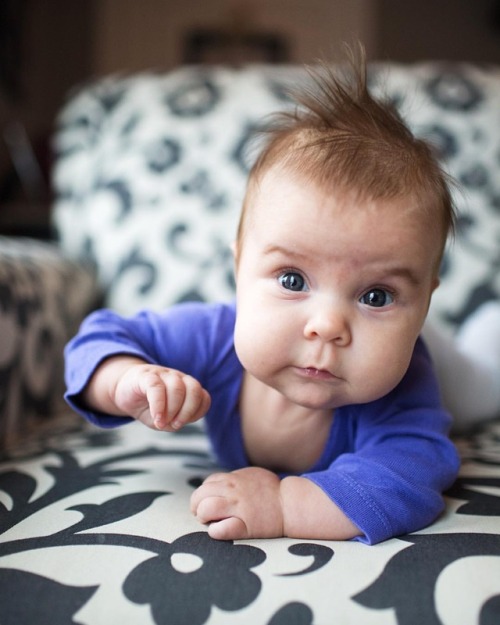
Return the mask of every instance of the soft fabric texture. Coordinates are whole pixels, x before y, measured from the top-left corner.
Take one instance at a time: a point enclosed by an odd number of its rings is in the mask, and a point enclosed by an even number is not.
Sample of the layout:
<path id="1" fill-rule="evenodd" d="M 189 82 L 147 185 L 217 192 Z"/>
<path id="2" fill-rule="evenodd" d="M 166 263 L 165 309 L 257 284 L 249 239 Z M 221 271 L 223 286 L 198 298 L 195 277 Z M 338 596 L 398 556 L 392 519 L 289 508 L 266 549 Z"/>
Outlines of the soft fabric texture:
<path id="1" fill-rule="evenodd" d="M 58 154 L 55 171 L 56 200 L 54 220 L 63 249 L 73 256 L 94 261 L 110 307 L 128 315 L 144 307 L 159 309 L 182 300 L 224 301 L 233 295 L 233 262 L 231 250 L 249 168 L 257 153 L 260 139 L 253 132 L 267 123 L 266 115 L 291 106 L 287 90 L 309 79 L 304 68 L 251 66 L 234 69 L 215 67 L 181 68 L 168 74 L 146 73 L 129 77 L 109 77 L 86 86 L 72 98 L 60 115 L 55 145 Z M 417 135 L 430 139 L 443 163 L 461 185 L 454 193 L 459 211 L 458 233 L 443 262 L 441 287 L 434 293 L 431 316 L 452 333 L 481 302 L 500 297 L 500 278 L 498 253 L 500 190 L 498 132 L 500 125 L 500 69 L 480 68 L 465 64 L 424 63 L 412 65 L 382 63 L 370 65 L 370 81 L 375 91 L 393 100 Z"/>
<path id="2" fill-rule="evenodd" d="M 338 625 L 426 625 L 497 624 L 500 620 L 500 477 L 499 422 L 457 441 L 464 461 L 458 481 L 446 494 L 446 510 L 433 525 L 418 533 L 398 537 L 372 547 L 358 542 L 284 539 L 239 541 L 214 541 L 188 510 L 192 490 L 215 468 L 209 451 L 207 438 L 196 424 L 174 434 L 156 432 L 137 423 L 111 430 L 97 429 L 80 418 L 50 428 L 0 456 L 0 623 L 8 625 L 48 624 L 123 625 Z"/>
<path id="3" fill-rule="evenodd" d="M 75 332 L 84 316 L 97 301 L 96 277 L 88 268 L 80 267 L 51 244 L 24 238 L 0 237 L 0 446 L 28 429 L 36 418 L 46 417 L 63 408 L 62 395 L 64 390 L 63 377 L 63 347 Z"/>
<path id="4" fill-rule="evenodd" d="M 421 531 L 371 546 L 356 542 L 290 540 L 214 541 L 189 511 L 189 497 L 204 478 L 216 469 L 203 430 L 195 424 L 175 434 L 159 433 L 136 423 L 112 430 L 93 427 L 67 408 L 64 423 L 52 420 L 53 412 L 42 413 L 49 426 L 0 454 L 0 623 L 7 625 L 41 624 L 132 625 L 419 625 L 496 624 L 500 622 L 500 425 L 496 420 L 456 439 L 462 462 L 459 478 L 445 494 L 446 509 L 433 524 Z M 249 68 L 222 70 L 191 68 L 164 75 L 116 76 L 88 84 L 75 91 L 60 118 L 56 144 L 56 217 L 63 248 L 75 258 L 96 259 L 102 286 L 110 286 L 109 302 L 131 312 L 148 305 L 161 308 L 188 293 L 218 300 L 231 289 L 232 261 L 225 239 L 231 240 L 244 178 L 232 155 L 248 153 L 238 142 L 261 113 L 286 101 L 268 85 L 295 82 L 301 68 Z M 467 193 L 458 195 L 462 215 L 457 241 L 444 265 L 444 282 L 435 297 L 436 310 L 451 330 L 483 301 L 498 296 L 499 191 L 498 154 L 500 69 L 431 63 L 417 66 L 390 66 L 395 79 L 385 78 L 396 98 L 405 97 L 408 107 L 434 134 L 452 170 L 465 180 Z M 177 165 L 157 174 L 145 163 L 154 162 L 158 170 L 170 162 L 168 136 L 181 143 Z M 215 84 L 220 106 L 209 108 Z M 235 191 L 235 205 L 226 193 L 227 184 Z M 272 94 L 272 101 L 262 106 L 263 92 Z M 21 376 L 34 366 L 25 359 Z M 228 202 L 224 209 L 219 199 L 223 190 Z M 388 65 L 375 70 L 385 75 Z"/>
<path id="5" fill-rule="evenodd" d="M 337 408 L 324 452 L 315 464 L 303 475 L 317 484 L 362 531 L 364 541 L 373 544 L 395 536 L 420 529 L 433 521 L 443 508 L 441 493 L 453 483 L 460 464 L 455 448 L 447 436 L 451 417 L 441 408 L 438 388 L 426 349 L 420 339 L 416 346 L 408 371 L 398 386 L 386 396 L 374 402 Z M 238 406 L 243 370 L 235 353 L 233 340 L 235 305 L 190 303 L 177 306 L 159 314 L 146 312 L 125 320 L 109 310 L 95 312 L 85 321 L 79 333 L 68 346 L 66 352 L 67 400 L 92 422 L 108 427 L 126 422 L 126 419 L 91 413 L 78 403 L 78 397 L 100 362 L 110 356 L 120 354 L 136 355 L 146 361 L 179 370 L 196 378 L 211 395 L 212 404 L 205 418 L 208 432 L 219 465 L 232 470 L 250 465 L 245 453 Z"/>
<path id="6" fill-rule="evenodd" d="M 436 368 L 444 403 L 453 416 L 453 421 L 455 429 L 466 428 L 497 416 L 500 409 L 500 302 L 490 301 L 480 306 L 465 322 L 459 329 L 455 337 L 450 336 L 434 324 L 427 322 L 424 328 L 424 335 Z"/>

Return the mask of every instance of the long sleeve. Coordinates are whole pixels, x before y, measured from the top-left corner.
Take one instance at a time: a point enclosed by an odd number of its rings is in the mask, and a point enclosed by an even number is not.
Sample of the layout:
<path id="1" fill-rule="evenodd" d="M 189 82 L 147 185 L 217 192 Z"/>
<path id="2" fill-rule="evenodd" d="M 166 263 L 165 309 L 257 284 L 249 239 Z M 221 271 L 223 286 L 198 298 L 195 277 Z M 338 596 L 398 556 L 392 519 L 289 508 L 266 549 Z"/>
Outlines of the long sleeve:
<path id="1" fill-rule="evenodd" d="M 418 530 L 433 522 L 444 507 L 442 492 L 453 483 L 459 468 L 459 458 L 455 447 L 448 437 L 451 417 L 441 408 L 439 391 L 426 348 L 419 339 L 409 370 L 398 387 L 386 396 L 371 404 L 351 406 L 337 411 L 335 429 L 348 431 L 349 444 L 328 466 L 304 475 L 323 489 L 328 495 L 365 534 L 359 539 L 372 545 L 391 537 Z"/>
<path id="2" fill-rule="evenodd" d="M 80 400 L 82 391 L 101 362 L 109 357 L 122 354 L 136 356 L 147 362 L 170 367 L 195 377 L 213 396 L 212 411 L 222 411 L 224 392 L 230 393 L 230 387 L 235 387 L 235 378 L 241 379 L 241 369 L 234 353 L 232 335 L 235 314 L 233 305 L 218 304 L 184 303 L 162 312 L 143 311 L 129 318 L 124 318 L 112 311 L 104 309 L 93 313 L 84 321 L 78 333 L 68 344 L 65 351 L 65 373 L 66 389 L 65 398 L 72 408 L 91 422 L 104 427 L 112 427 L 129 422 L 129 418 L 121 418 L 87 410 Z"/>
<path id="3" fill-rule="evenodd" d="M 448 436 L 450 417 L 441 406 L 438 386 L 426 348 L 420 339 L 416 346 L 408 371 L 398 386 L 386 396 L 370 404 L 341 407 L 336 410 L 328 442 L 320 459 L 304 476 L 317 484 L 363 532 L 362 541 L 373 544 L 394 536 L 418 530 L 434 521 L 443 508 L 442 492 L 453 483 L 459 468 L 458 454 Z M 241 428 L 238 406 L 243 371 L 234 351 L 233 334 L 235 315 L 234 305 L 182 304 L 162 313 L 141 313 L 130 319 L 124 319 L 110 311 L 101 311 L 90 316 L 66 349 L 66 398 L 72 407 L 92 422 L 104 427 L 113 427 L 131 420 L 87 411 L 79 400 L 81 392 L 100 363 L 109 356 L 120 354 L 136 355 L 146 361 L 175 368 L 196 377 L 212 396 L 212 404 L 205 422 L 214 453 L 221 466 L 232 469 L 248 466 Z"/>

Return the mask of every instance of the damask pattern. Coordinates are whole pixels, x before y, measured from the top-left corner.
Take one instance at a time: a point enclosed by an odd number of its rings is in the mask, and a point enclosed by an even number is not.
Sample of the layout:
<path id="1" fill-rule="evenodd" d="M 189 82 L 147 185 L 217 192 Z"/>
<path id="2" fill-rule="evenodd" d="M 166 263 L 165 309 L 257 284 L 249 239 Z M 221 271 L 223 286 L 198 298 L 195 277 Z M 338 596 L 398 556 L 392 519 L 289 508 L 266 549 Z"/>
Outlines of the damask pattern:
<path id="1" fill-rule="evenodd" d="M 189 299 L 211 301 L 232 298 L 234 291 L 233 266 L 231 249 L 249 168 L 259 150 L 260 136 L 255 132 L 265 126 L 268 114 L 291 106 L 289 89 L 310 79 L 303 68 L 253 66 L 235 70 L 219 68 L 185 68 L 166 74 L 146 74 L 106 79 L 86 87 L 72 97 L 60 117 L 56 143 L 58 154 L 55 180 L 57 193 L 55 220 L 63 248 L 78 258 L 90 258 L 97 266 L 101 283 L 105 286 L 110 306 L 127 315 L 142 307 L 162 308 L 174 302 Z M 453 330 L 469 313 L 486 300 L 500 296 L 500 178 L 496 173 L 500 160 L 500 71 L 464 65 L 427 63 L 410 66 L 385 63 L 370 66 L 370 83 L 376 93 L 395 101 L 415 133 L 429 140 L 458 184 L 455 195 L 460 214 L 456 241 L 449 248 L 443 263 L 441 288 L 435 293 L 431 315 Z"/>
<path id="2" fill-rule="evenodd" d="M 65 344 L 75 332 L 83 317 L 96 302 L 97 287 L 93 273 L 69 260 L 51 244 L 22 238 L 0 237 L 0 447 L 31 425 L 34 420 L 47 417 L 62 409 L 63 377 L 63 349 Z"/>
<path id="3" fill-rule="evenodd" d="M 55 424 L 19 447 L 9 447 L 0 458 L 0 624 L 175 625 L 318 625 L 370 623 L 374 625 L 453 625 L 464 622 L 491 625 L 500 621 L 500 430 L 498 422 L 457 441 L 464 461 L 458 481 L 446 495 L 446 513 L 430 528 L 371 547 L 359 543 L 297 540 L 214 542 L 189 512 L 189 494 L 214 468 L 205 437 L 196 425 L 179 434 L 160 434 L 135 423 L 115 431 L 99 431 L 72 420 L 58 428 Z M 93 263 L 111 306 L 126 314 L 144 306 L 158 308 L 183 299 L 215 300 L 233 297 L 234 287 L 230 243 L 234 235 L 247 172 L 260 146 L 255 131 L 266 123 L 266 114 L 290 105 L 287 88 L 307 78 L 303 69 L 251 67 L 238 70 L 190 68 L 170 73 L 108 78 L 75 92 L 61 115 L 55 145 L 57 151 L 55 220 L 62 248 L 75 259 Z M 484 300 L 499 296 L 500 182 L 496 173 L 500 159 L 500 72 L 463 65 L 424 64 L 410 67 L 382 64 L 371 66 L 370 82 L 396 102 L 417 133 L 427 136 L 466 192 L 456 192 L 460 215 L 456 244 L 447 251 L 442 270 L 443 283 L 434 300 L 434 314 L 451 329 Z M 0 298 L 4 362 L 14 363 L 9 341 L 18 336 L 38 347 L 30 352 L 30 364 L 44 352 L 44 367 L 37 375 L 50 377 L 52 363 L 44 336 L 75 321 L 88 298 L 90 274 L 81 283 L 76 265 L 65 271 L 38 259 L 4 260 Z M 29 414 L 29 392 L 22 395 L 21 411 Z M 16 381 L 27 379 L 24 371 L 3 378 Z"/>
<path id="4" fill-rule="evenodd" d="M 458 226 L 455 239 L 448 247 L 442 266 L 440 287 L 433 295 L 431 316 L 453 330 L 483 302 L 500 297 L 500 223 L 499 214 L 500 182 L 497 172 L 500 162 L 500 97 L 500 73 L 497 68 L 482 69 L 464 64 L 424 64 L 413 67 L 413 74 L 400 64 L 378 72 L 388 78 L 381 82 L 400 104 L 401 112 L 417 135 L 426 138 L 435 149 L 444 166 L 456 183 L 453 189 L 458 212 Z"/>
<path id="5" fill-rule="evenodd" d="M 203 431 L 196 425 L 187 427 L 182 433 L 160 435 L 137 423 L 115 431 L 96 430 L 80 422 L 67 422 L 4 454 L 0 461 L 0 623 L 7 625 L 84 623 L 88 625 L 113 625 L 126 622 L 142 625 L 222 625 L 236 623 L 261 623 L 265 625 L 329 625 L 334 622 L 346 624 L 449 625 L 464 622 L 492 625 L 500 620 L 500 428 L 494 424 L 459 442 L 465 462 L 458 482 L 447 494 L 447 513 L 430 528 L 371 547 L 354 542 L 312 541 L 282 539 L 238 542 L 213 540 L 189 513 L 189 496 L 202 479 L 214 469 Z"/>

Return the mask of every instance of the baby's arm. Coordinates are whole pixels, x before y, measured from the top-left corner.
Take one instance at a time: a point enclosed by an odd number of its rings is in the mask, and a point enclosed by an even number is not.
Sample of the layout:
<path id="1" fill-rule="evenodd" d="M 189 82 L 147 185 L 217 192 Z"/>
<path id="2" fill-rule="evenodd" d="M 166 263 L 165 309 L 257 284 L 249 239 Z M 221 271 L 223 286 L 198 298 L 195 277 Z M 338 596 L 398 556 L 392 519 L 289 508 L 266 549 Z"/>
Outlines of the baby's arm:
<path id="1" fill-rule="evenodd" d="M 186 424 L 197 420 L 204 416 L 210 406 L 210 395 L 194 378 L 179 371 L 161 366 L 150 364 L 136 357 L 124 355 L 118 355 L 106 359 L 98 367 L 82 392 L 82 401 L 88 408 L 111 415 L 120 416 L 130 416 L 155 429 L 171 431 L 178 430 Z"/>
<path id="2" fill-rule="evenodd" d="M 307 478 L 291 476 L 282 479 L 266 469 L 250 467 L 227 473 L 213 474 L 192 494 L 191 509 L 201 523 L 210 523 L 209 533 L 212 538 L 226 540 L 281 537 L 333 540 L 347 540 L 362 533 L 321 489 Z"/>

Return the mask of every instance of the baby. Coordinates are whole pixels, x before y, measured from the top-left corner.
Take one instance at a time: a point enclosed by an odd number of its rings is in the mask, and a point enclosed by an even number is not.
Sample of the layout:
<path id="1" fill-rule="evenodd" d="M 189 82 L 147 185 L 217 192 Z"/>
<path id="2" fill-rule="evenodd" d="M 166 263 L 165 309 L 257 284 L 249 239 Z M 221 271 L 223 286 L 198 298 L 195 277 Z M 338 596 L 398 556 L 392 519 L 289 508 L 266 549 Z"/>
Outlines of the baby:
<path id="1" fill-rule="evenodd" d="M 420 335 L 435 287 L 446 238 L 454 226 L 454 211 L 446 178 L 427 145 L 414 137 L 391 106 L 374 100 L 367 90 L 365 63 L 353 64 L 351 78 L 339 78 L 324 68 L 315 78 L 315 89 L 303 95 L 296 113 L 281 116 L 251 172 L 234 250 L 237 291 L 235 303 L 184 303 L 163 312 L 144 311 L 129 319 L 106 310 L 93 313 L 67 348 L 67 401 L 91 421 L 108 428 L 135 419 L 156 430 L 175 431 L 203 417 L 217 461 L 227 471 L 212 475 L 192 494 L 191 510 L 215 539 L 242 539 L 286 536 L 307 539 L 354 539 L 371 544 L 422 528 L 435 520 L 443 508 L 442 492 L 452 484 L 460 467 L 457 452 L 447 436 L 451 418 L 443 408 L 430 358 Z"/>

